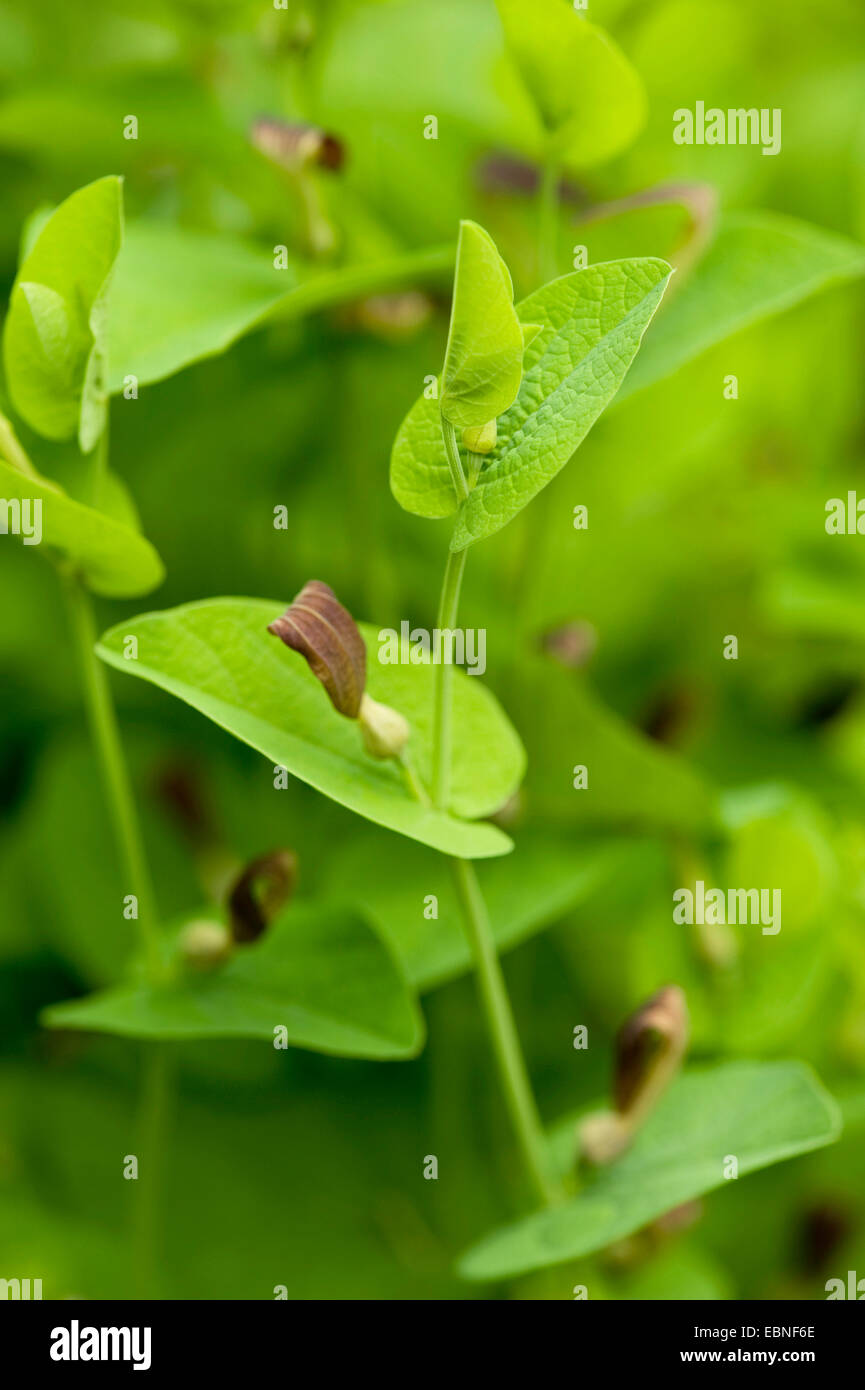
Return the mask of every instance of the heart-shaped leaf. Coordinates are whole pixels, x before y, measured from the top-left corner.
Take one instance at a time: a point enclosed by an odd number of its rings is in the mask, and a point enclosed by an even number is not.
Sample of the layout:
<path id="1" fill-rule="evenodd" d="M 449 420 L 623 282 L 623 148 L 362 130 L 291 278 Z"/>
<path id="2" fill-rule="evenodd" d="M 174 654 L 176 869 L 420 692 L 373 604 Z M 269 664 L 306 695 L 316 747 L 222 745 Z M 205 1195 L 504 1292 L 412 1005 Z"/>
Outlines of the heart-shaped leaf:
<path id="1" fill-rule="evenodd" d="M 475 222 L 463 221 L 460 225 L 450 326 L 441 381 L 440 411 L 458 429 L 481 426 L 501 415 L 513 402 L 519 389 L 522 369 L 523 333 L 513 302 L 513 287 L 509 272 L 489 234 Z"/>
<path id="2" fill-rule="evenodd" d="M 560 0 L 496 0 L 504 31 L 507 48 L 525 84 L 545 132 L 547 149 L 560 161 L 581 169 L 601 162 L 622 150 L 636 137 L 646 118 L 645 93 L 638 74 L 606 33 Z"/>
<path id="3" fill-rule="evenodd" d="M 82 451 L 92 450 L 104 426 L 107 403 L 106 367 L 107 291 L 123 236 L 121 179 L 111 176 L 97 180 L 69 196 L 43 223 L 20 268 L 13 288 L 3 334 L 3 357 L 8 390 L 15 409 L 34 430 L 52 440 L 68 439 L 78 430 Z"/>
<path id="4" fill-rule="evenodd" d="M 490 815 L 509 798 L 523 775 L 525 758 L 521 743 L 492 695 L 476 679 L 455 671 L 451 815 L 423 805 L 410 794 L 400 769 L 391 761 L 378 761 L 364 752 L 357 724 L 337 713 L 303 658 L 267 634 L 267 625 L 282 613 L 285 602 L 220 598 L 131 619 L 105 634 L 98 648 L 100 656 L 119 669 L 153 682 L 189 703 L 276 764 L 366 818 L 451 855 L 478 859 L 507 852 L 512 842 L 494 826 L 461 819 Z M 430 786 L 434 672 L 431 665 L 382 664 L 375 660 L 380 629 L 360 624 L 368 652 L 367 690 L 372 697 L 400 712 L 411 725 L 409 752 L 420 780 Z M 124 657 L 126 637 L 138 637 L 137 659 Z"/>
<path id="5" fill-rule="evenodd" d="M 620 387 L 663 294 L 671 272 L 668 264 L 654 258 L 601 263 L 549 283 L 516 306 L 521 321 L 543 325 L 525 349 L 523 377 L 516 401 L 498 421 L 498 441 L 458 517 L 452 548 L 460 549 L 502 528 L 561 470 Z M 456 500 L 441 435 L 436 402 L 421 397 L 410 410 L 396 437 L 391 462 L 391 488 L 397 500 L 405 509 L 426 517 L 445 517 L 456 511 Z"/>
<path id="6" fill-rule="evenodd" d="M 507 1278 L 590 1254 L 635 1231 L 679 1205 L 722 1186 L 724 1181 L 830 1144 L 840 1133 L 840 1117 L 836 1104 L 807 1066 L 797 1062 L 733 1062 L 685 1073 L 664 1096 L 631 1147 L 617 1162 L 600 1170 L 580 1194 L 560 1206 L 534 1214 L 483 1239 L 464 1256 L 459 1267 L 465 1278 L 487 1281 Z M 577 1116 L 560 1123 L 550 1136 L 551 1160 L 563 1172 L 575 1155 Z"/>
<path id="7" fill-rule="evenodd" d="M 137 981 L 46 1009 L 41 1020 L 49 1027 L 101 1032 L 150 1039 L 247 1037 L 273 1040 L 281 1026 L 289 1044 L 336 1055 L 382 1059 L 414 1056 L 423 1044 L 423 1023 L 413 999 L 391 957 L 367 922 L 354 912 L 342 908 L 293 905 L 286 909 L 258 943 L 240 948 L 225 965 L 208 973 L 182 972 L 160 987 Z"/>

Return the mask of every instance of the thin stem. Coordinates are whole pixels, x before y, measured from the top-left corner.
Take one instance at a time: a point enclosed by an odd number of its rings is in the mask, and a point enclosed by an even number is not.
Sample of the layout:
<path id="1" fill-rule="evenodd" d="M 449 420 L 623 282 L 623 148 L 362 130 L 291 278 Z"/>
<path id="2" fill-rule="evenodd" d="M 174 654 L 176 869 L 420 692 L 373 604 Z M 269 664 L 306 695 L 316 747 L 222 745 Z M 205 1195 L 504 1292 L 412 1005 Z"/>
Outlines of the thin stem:
<path id="1" fill-rule="evenodd" d="M 160 1256 L 159 1244 L 161 1196 L 165 1142 L 168 1128 L 172 1089 L 173 1057 L 166 1043 L 153 1042 L 143 1049 L 138 1145 L 139 1173 L 134 1227 L 135 1239 L 135 1262 L 143 1299 L 158 1296 Z"/>
<path id="2" fill-rule="evenodd" d="M 538 207 L 539 211 L 538 254 L 539 282 L 543 284 L 556 277 L 557 271 L 558 211 L 560 170 L 556 161 L 549 157 L 545 161 L 541 172 Z"/>
<path id="3" fill-rule="evenodd" d="M 476 484 L 478 478 L 484 461 L 484 455 L 469 451 L 467 457 L 467 486 L 470 492 Z"/>
<path id="4" fill-rule="evenodd" d="M 545 1170 L 543 1134 L 481 890 L 471 862 L 454 858 L 451 862 L 457 894 L 472 949 L 482 1005 L 505 1100 L 532 1190 L 545 1206 L 556 1200 L 556 1192 Z M 432 803 L 439 809 L 447 809 L 451 755 L 452 666 L 444 661 L 435 666 Z M 440 629 L 455 627 L 466 554 L 465 550 L 448 554 L 439 607 L 438 625 Z"/>
<path id="5" fill-rule="evenodd" d="M 442 414 L 440 419 L 445 450 L 458 503 L 462 503 L 468 496 L 468 489 L 460 457 L 454 426 Z"/>
<path id="6" fill-rule="evenodd" d="M 451 864 L 457 893 L 474 958 L 478 986 L 487 1027 L 494 1053 L 504 1098 L 526 1170 L 536 1196 L 544 1205 L 552 1205 L 558 1196 L 546 1168 L 542 1127 L 531 1086 L 486 907 L 472 862 L 453 858 Z"/>
<path id="7" fill-rule="evenodd" d="M 64 584 L 82 671 L 86 706 L 129 890 L 136 897 L 138 929 L 151 976 L 156 979 L 161 972 L 155 911 L 155 898 L 143 846 L 138 819 L 105 669 L 95 655 L 97 635 L 92 603 L 89 594 L 76 574 L 64 576 Z"/>
<path id="8" fill-rule="evenodd" d="M 434 715 L 432 791 L 433 804 L 440 809 L 446 809 L 449 798 L 450 782 L 452 706 L 452 664 L 442 661 L 434 667 Z M 456 624 L 460 592 L 466 557 L 466 549 L 457 552 L 449 551 L 439 606 L 437 624 L 440 632 L 454 628 Z"/>
<path id="9" fill-rule="evenodd" d="M 61 572 L 82 674 L 86 708 L 127 884 L 136 900 L 138 932 L 150 980 L 157 983 L 163 974 L 159 943 L 156 902 L 129 775 L 105 668 L 95 654 L 97 631 L 91 597 L 79 575 L 70 569 Z M 138 1177 L 134 1221 L 135 1265 L 143 1297 L 154 1297 L 158 1289 L 161 1168 L 171 1083 L 169 1054 L 165 1044 L 151 1043 L 143 1047 L 139 1153 L 141 1171 Z M 99 507 L 108 470 L 109 434 L 109 413 L 107 408 L 104 426 L 92 455 L 90 480 L 92 505 Z"/>
<path id="10" fill-rule="evenodd" d="M 400 758 L 405 780 L 410 793 L 425 807 L 430 807 L 431 803 L 428 793 L 419 777 L 407 751 L 403 751 Z"/>
<path id="11" fill-rule="evenodd" d="M 101 505 L 103 490 L 107 478 L 109 453 L 110 433 L 110 396 L 106 404 L 104 422 L 102 430 L 90 456 L 90 500 L 93 507 L 99 509 Z M 107 374 L 107 363 L 105 369 Z"/>

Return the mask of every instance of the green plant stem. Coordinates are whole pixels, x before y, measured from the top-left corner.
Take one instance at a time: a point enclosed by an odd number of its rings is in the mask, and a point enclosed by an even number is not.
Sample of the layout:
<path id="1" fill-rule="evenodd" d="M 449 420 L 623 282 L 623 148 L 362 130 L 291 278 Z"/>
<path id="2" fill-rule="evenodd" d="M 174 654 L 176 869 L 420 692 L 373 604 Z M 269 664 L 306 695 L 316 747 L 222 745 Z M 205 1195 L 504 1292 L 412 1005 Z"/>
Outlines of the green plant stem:
<path id="1" fill-rule="evenodd" d="M 542 166 L 539 188 L 538 205 L 539 209 L 538 258 L 539 283 L 544 284 L 557 276 L 558 211 L 560 170 L 556 161 L 548 157 Z"/>
<path id="2" fill-rule="evenodd" d="M 91 505 L 98 510 L 101 506 L 103 492 L 107 477 L 108 469 L 110 430 L 110 398 L 105 413 L 104 425 L 98 440 L 90 456 L 91 461 L 90 470 L 90 497 Z"/>
<path id="3" fill-rule="evenodd" d="M 543 1131 L 527 1070 L 485 903 L 472 862 L 455 858 L 450 861 L 458 898 L 473 954 L 477 981 L 486 1023 L 496 1062 L 505 1103 L 534 1194 L 543 1205 L 551 1205 L 557 1200 L 557 1193 L 548 1173 L 544 1155 Z"/>
<path id="4" fill-rule="evenodd" d="M 135 1215 L 135 1265 L 142 1298 L 158 1297 L 161 1291 L 159 1287 L 160 1250 L 159 1245 L 161 1194 L 163 1175 L 163 1161 L 173 1086 L 173 1056 L 165 1043 L 153 1042 L 143 1049 L 138 1148 L 139 1166 L 137 1200 Z"/>
<path id="5" fill-rule="evenodd" d="M 556 1200 L 556 1192 L 545 1170 L 543 1133 L 481 889 L 471 862 L 453 857 L 450 861 L 463 918 L 473 953 L 476 975 L 485 1019 L 509 1116 L 534 1195 L 546 1206 Z M 451 756 L 452 666 L 443 662 L 435 666 L 432 795 L 433 805 L 442 810 L 448 808 Z M 438 627 L 455 628 L 466 554 L 465 550 L 448 554 L 439 607 Z"/>
<path id="6" fill-rule="evenodd" d="M 453 669 L 450 663 L 441 662 L 434 667 L 434 752 L 432 778 L 432 801 L 437 808 L 446 809 L 449 798 L 451 757 L 452 693 L 452 679 Z M 462 579 L 465 567 L 466 549 L 458 552 L 449 551 L 438 612 L 437 625 L 440 631 L 453 629 L 456 624 Z"/>
<path id="7" fill-rule="evenodd" d="M 441 415 L 441 426 L 445 450 L 458 503 L 459 505 L 468 497 L 469 491 L 461 462 L 455 430 L 452 424 Z"/>
<path id="8" fill-rule="evenodd" d="M 405 780 L 410 793 L 424 806 L 430 807 L 432 803 L 425 787 L 421 781 L 407 752 L 406 750 L 399 756 Z"/>
<path id="9" fill-rule="evenodd" d="M 64 584 L 82 671 L 86 705 L 125 873 L 138 904 L 137 927 L 151 980 L 158 980 L 163 972 L 159 948 L 155 898 L 106 672 L 95 653 L 97 634 L 91 598 L 77 574 L 64 574 Z M 158 1277 L 158 1252 L 160 1171 L 170 1087 L 169 1060 L 164 1044 L 146 1044 L 142 1051 L 143 1080 L 140 1112 L 139 1173 L 134 1224 L 134 1264 L 143 1297 L 155 1297 Z"/>
<path id="10" fill-rule="evenodd" d="M 156 900 L 106 670 L 96 655 L 97 630 L 91 597 L 80 576 L 71 569 L 61 572 L 82 674 L 85 702 L 120 855 L 130 891 L 136 897 L 138 933 L 150 981 L 158 982 L 164 973 L 159 944 Z M 134 1266 L 143 1299 L 158 1295 L 161 1167 L 171 1087 L 170 1058 L 166 1045 L 150 1043 L 143 1046 L 140 1109 L 139 1166 L 134 1221 Z M 107 411 L 105 424 L 92 456 L 90 481 L 93 506 L 99 507 L 108 470 L 109 431 Z"/>
<path id="11" fill-rule="evenodd" d="M 77 574 L 67 574 L 63 580 L 81 667 L 87 711 L 129 890 L 136 897 L 138 931 L 151 976 L 156 979 L 161 972 L 155 909 L 155 900 L 127 769 L 105 669 L 95 654 L 97 632 L 90 596 Z"/>
<path id="12" fill-rule="evenodd" d="M 484 455 L 474 453 L 469 450 L 467 458 L 468 467 L 467 482 L 467 487 L 470 492 L 476 484 L 484 462 Z"/>

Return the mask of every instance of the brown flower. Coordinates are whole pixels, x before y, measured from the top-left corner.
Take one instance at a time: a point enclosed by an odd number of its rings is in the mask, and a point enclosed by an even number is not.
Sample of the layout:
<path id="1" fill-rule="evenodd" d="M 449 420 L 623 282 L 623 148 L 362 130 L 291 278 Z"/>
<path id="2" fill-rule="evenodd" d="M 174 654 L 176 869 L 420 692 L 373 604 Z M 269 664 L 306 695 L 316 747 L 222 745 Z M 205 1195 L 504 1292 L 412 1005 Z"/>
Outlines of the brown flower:
<path id="1" fill-rule="evenodd" d="M 667 986 L 660 990 L 626 1020 L 617 1037 L 613 1096 L 615 1108 L 588 1116 L 579 1127 L 580 1154 L 593 1164 L 610 1163 L 627 1148 L 664 1091 L 678 1072 L 687 1046 L 688 1036 L 688 1014 L 684 992 L 678 986 Z"/>
<path id="2" fill-rule="evenodd" d="M 349 718 L 358 718 L 366 679 L 366 650 L 364 642 L 352 617 L 338 601 L 329 586 L 319 581 L 310 581 L 303 588 L 283 614 L 268 626 L 268 631 L 277 636 L 288 646 L 306 659 L 312 672 L 323 684 L 335 709 Z"/>
<path id="3" fill-rule="evenodd" d="M 312 165 L 334 170 L 340 169 L 345 159 L 345 146 L 335 135 L 305 123 L 288 123 L 272 117 L 261 117 L 253 123 L 251 130 L 252 144 L 271 160 L 294 174 Z"/>
<path id="4" fill-rule="evenodd" d="M 227 906 L 233 942 L 244 944 L 255 940 L 263 934 L 272 920 L 291 897 L 297 877 L 297 857 L 291 850 L 276 850 L 258 857 L 249 863 L 238 876 L 229 893 Z"/>
<path id="5" fill-rule="evenodd" d="M 614 1092 L 615 1107 L 622 1115 L 643 1108 L 647 1099 L 654 1101 L 678 1069 L 687 1044 L 688 1032 L 688 1012 L 683 991 L 678 986 L 666 986 L 654 995 L 625 1022 L 617 1035 Z"/>

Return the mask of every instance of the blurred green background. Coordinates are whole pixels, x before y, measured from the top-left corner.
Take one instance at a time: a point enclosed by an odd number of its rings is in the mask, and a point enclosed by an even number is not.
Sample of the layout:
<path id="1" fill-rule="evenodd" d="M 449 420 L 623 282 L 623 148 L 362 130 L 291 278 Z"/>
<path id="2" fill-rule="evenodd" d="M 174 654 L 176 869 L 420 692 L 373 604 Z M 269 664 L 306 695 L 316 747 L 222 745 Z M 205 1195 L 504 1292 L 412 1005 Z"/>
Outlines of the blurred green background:
<path id="1" fill-rule="evenodd" d="M 848 275 L 784 296 L 736 333 L 716 332 L 717 302 L 706 296 L 694 360 L 617 403 L 537 503 L 470 558 L 461 621 L 487 630 L 487 678 L 525 740 L 530 766 L 519 807 L 508 810 L 528 894 L 550 894 L 549 929 L 509 951 L 505 968 L 542 1111 L 550 1119 L 607 1092 L 612 1038 L 625 1015 L 670 979 L 688 991 L 695 1057 L 797 1057 L 812 1061 L 847 1113 L 840 1143 L 712 1194 L 685 1232 L 509 1289 L 521 1297 L 566 1297 L 576 1281 L 608 1298 L 822 1298 L 825 1279 L 865 1266 L 865 540 L 824 533 L 825 501 L 865 487 L 861 283 Z M 26 218 L 104 173 L 124 174 L 127 215 L 288 250 L 314 271 L 452 243 L 461 216 L 487 226 L 513 272 L 518 296 L 535 287 L 534 130 L 490 0 L 292 3 L 0 0 L 0 265 L 8 293 Z M 319 1298 L 490 1297 L 455 1280 L 453 1255 L 519 1208 L 518 1180 L 470 978 L 457 978 L 424 996 L 430 1041 L 417 1061 L 376 1065 L 229 1041 L 176 1047 L 178 1079 L 164 1189 L 163 1294 L 173 1298 Z M 99 622 L 220 593 L 290 599 L 308 577 L 327 581 L 354 613 L 377 623 L 433 625 L 448 528 L 401 513 L 387 487 L 390 441 L 427 375 L 439 371 L 447 326 L 449 272 L 417 284 L 410 299 L 353 302 L 263 326 L 220 355 L 112 404 L 112 465 L 128 485 L 168 576 L 146 603 L 100 603 Z M 139 1047 L 39 1029 L 39 1008 L 114 979 L 127 953 L 113 907 L 123 890 L 86 729 L 65 613 L 51 568 L 4 537 L 0 554 L 0 1275 L 43 1277 L 47 1297 L 127 1296 L 132 1185 L 121 1180 L 122 1155 L 135 1151 Z M 865 242 L 865 13 L 857 1 L 591 0 L 589 17 L 613 35 L 645 83 L 648 115 L 640 135 L 612 160 L 567 175 L 559 227 L 559 272 L 582 244 L 592 260 L 660 254 L 680 266 L 663 329 L 727 213 L 769 210 Z M 294 784 L 275 799 L 270 766 L 167 695 L 112 676 L 165 916 L 197 909 L 202 844 L 244 859 L 281 844 L 298 851 L 301 889 L 378 909 L 383 866 L 414 874 L 418 850 Z M 768 952 L 748 927 L 732 933 L 726 965 L 671 920 L 671 890 L 691 877 L 782 888 L 785 927 Z M 318 123 L 345 144 L 344 169 L 316 174 L 310 187 L 332 239 L 312 264 L 308 207 L 292 178 L 254 146 L 249 129 L 261 115 Z M 782 109 L 783 151 L 674 145 L 672 111 L 696 103 Z M 549 654 L 549 632 L 580 623 L 582 659 L 568 667 Z M 63 449 L 27 441 L 48 473 L 70 477 Z M 587 763 L 597 796 L 572 790 L 574 764 Z M 422 1181 L 423 1155 L 439 1156 L 440 1180 Z M 586 1054 L 571 1047 L 579 1022 L 594 1040 Z M 738 661 L 721 658 L 725 635 L 738 636 Z M 273 529 L 273 507 L 288 506 L 289 529 Z M 126 115 L 138 116 L 139 139 L 122 138 Z M 575 505 L 588 507 L 589 529 L 573 529 Z M 422 138 L 428 114 L 439 120 L 437 141 Z M 551 868 L 537 846 L 562 846 Z M 644 207 L 617 204 L 652 189 Z"/>

